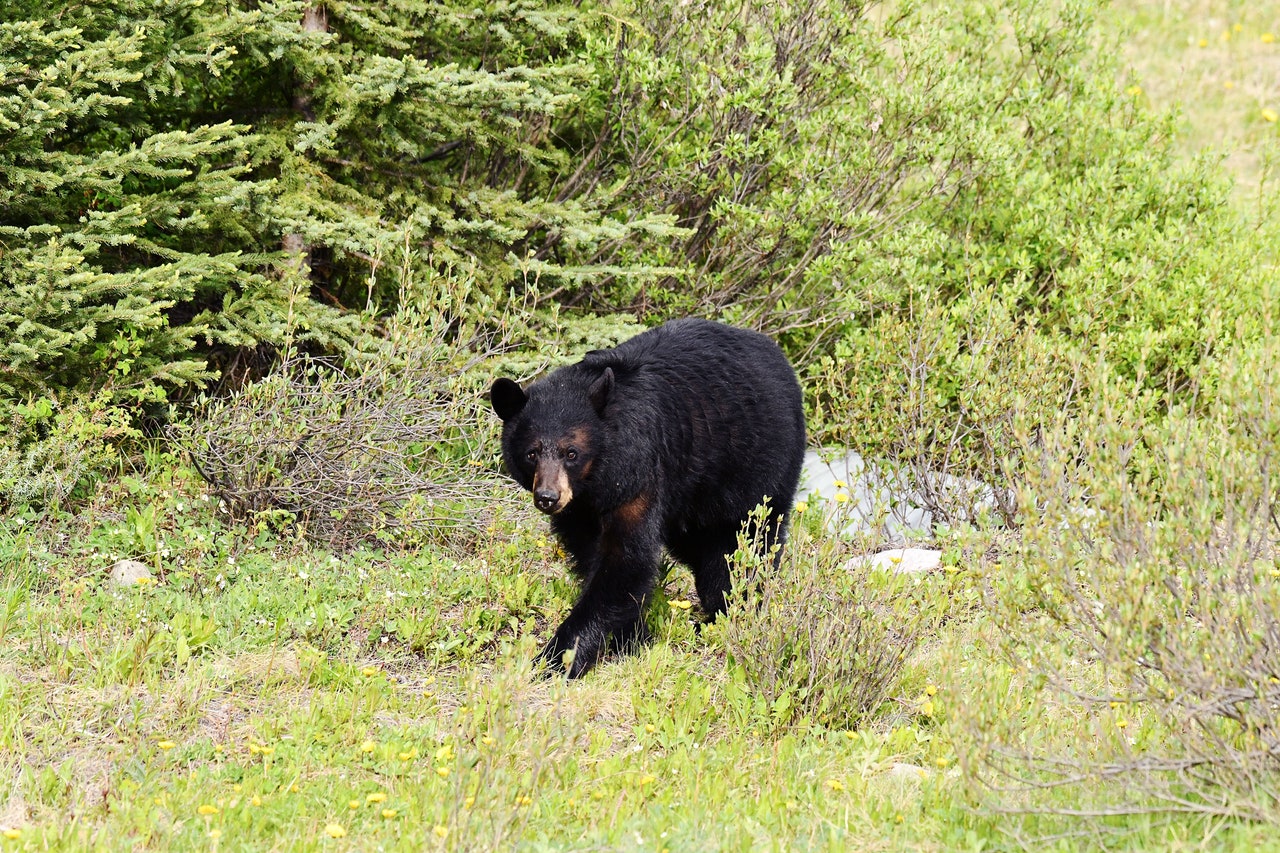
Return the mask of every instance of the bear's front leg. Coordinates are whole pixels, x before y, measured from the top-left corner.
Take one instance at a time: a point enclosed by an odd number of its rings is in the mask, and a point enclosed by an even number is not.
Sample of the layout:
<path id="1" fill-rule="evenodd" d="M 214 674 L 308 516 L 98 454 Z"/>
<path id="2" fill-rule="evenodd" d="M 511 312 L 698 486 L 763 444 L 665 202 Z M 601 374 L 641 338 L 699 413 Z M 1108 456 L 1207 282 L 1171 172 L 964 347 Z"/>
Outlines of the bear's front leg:
<path id="1" fill-rule="evenodd" d="M 586 574 L 581 598 L 539 656 L 549 669 L 576 678 L 585 674 L 604 656 L 610 644 L 630 650 L 648 640 L 645 614 L 657 579 L 661 544 L 658 526 L 649 509 L 649 501 L 642 496 L 615 510 L 604 519 L 593 566 Z M 572 661 L 565 667 L 564 654 L 573 650 Z"/>

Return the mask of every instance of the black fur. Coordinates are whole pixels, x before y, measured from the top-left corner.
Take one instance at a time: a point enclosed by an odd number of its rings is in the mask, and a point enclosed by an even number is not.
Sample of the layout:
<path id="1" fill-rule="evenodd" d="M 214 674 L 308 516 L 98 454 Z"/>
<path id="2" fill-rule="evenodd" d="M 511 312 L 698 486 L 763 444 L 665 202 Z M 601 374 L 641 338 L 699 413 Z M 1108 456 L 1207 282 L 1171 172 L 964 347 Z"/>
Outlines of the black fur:
<path id="1" fill-rule="evenodd" d="M 752 509 L 768 496 L 773 518 L 761 533 L 766 545 L 781 541 L 797 486 L 806 443 L 801 391 L 794 372 L 777 345 L 759 333 L 687 318 L 648 331 L 611 350 L 592 351 L 579 363 L 560 369 L 523 391 L 512 380 L 498 379 L 490 390 L 493 408 L 503 420 L 503 453 L 510 473 L 551 516 L 551 525 L 570 555 L 582 586 L 581 598 L 541 654 L 550 667 L 561 670 L 564 651 L 575 650 L 568 676 L 581 676 L 601 658 L 610 642 L 627 649 L 646 641 L 645 611 L 657 579 L 662 547 L 692 569 L 703 610 L 713 616 L 723 611 L 731 582 L 726 559 Z"/>

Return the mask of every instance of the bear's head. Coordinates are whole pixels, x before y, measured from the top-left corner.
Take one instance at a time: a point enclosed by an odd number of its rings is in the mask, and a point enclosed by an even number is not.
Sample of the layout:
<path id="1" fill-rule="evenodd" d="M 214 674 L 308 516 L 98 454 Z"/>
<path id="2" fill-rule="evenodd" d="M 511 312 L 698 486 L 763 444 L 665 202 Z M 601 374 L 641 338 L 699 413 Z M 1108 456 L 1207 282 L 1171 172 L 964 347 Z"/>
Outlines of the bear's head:
<path id="1" fill-rule="evenodd" d="M 603 417 L 614 386 L 614 372 L 608 367 L 592 376 L 583 377 L 579 371 L 569 368 L 557 372 L 524 390 L 511 379 L 500 378 L 491 386 L 490 399 L 493 409 L 503 422 L 503 454 L 509 471 L 515 480 L 532 493 L 538 509 L 549 514 L 558 513 L 589 488 L 591 476 L 604 449 Z"/>

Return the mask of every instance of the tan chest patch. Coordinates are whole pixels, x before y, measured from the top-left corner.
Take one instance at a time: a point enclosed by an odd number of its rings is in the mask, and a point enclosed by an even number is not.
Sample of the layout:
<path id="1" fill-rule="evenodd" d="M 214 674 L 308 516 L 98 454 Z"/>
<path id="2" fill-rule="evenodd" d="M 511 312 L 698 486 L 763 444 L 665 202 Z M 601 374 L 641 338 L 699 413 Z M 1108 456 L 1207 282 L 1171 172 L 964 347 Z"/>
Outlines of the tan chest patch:
<path id="1" fill-rule="evenodd" d="M 648 513 L 651 503 L 650 495 L 642 493 L 628 502 L 621 505 L 614 512 L 614 518 L 626 528 L 633 528 L 641 524 Z"/>

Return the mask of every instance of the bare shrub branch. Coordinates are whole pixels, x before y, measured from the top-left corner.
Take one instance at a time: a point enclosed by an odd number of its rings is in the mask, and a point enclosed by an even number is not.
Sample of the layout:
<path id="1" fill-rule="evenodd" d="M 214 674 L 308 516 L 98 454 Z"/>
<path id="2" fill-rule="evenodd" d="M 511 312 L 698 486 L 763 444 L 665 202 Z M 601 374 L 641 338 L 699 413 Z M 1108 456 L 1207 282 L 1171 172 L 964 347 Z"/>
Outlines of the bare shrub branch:
<path id="1" fill-rule="evenodd" d="M 1280 370 L 1280 346 L 1272 340 L 1216 366 L 1223 376 L 1220 390 L 1199 413 L 1175 411 L 1153 419 L 1154 404 L 1126 383 L 1098 381 L 1095 410 L 1061 421 L 1042 438 L 1023 498 L 1030 510 L 1024 530 L 1027 594 L 1006 601 L 1007 651 L 1019 670 L 1046 688 L 1034 701 L 1050 714 L 1078 713 L 1074 736 L 1063 742 L 1028 744 L 1011 731 L 981 731 L 993 715 L 979 712 L 968 721 L 969 733 L 981 746 L 974 772 L 1004 811 L 1082 816 L 1163 812 L 1183 812 L 1280 822 L 1280 535 L 1274 523 L 1280 490 L 1280 398 L 1267 378 Z M 1047 792 L 1069 788 L 1068 799 Z"/>
<path id="2" fill-rule="evenodd" d="M 483 508 L 492 504 L 496 479 L 477 458 L 490 425 L 482 410 L 483 396 L 469 377 L 474 367 L 495 352 L 495 344 L 464 329 L 449 341 L 443 333 L 456 324 L 415 308 L 392 320 L 382 338 L 368 342 L 368 349 L 351 354 L 346 365 L 304 356 L 288 357 L 271 375 L 226 398 L 208 402 L 193 422 L 175 429 L 174 435 L 213 490 L 235 517 L 294 522 L 308 538 L 342 550 L 371 539 L 411 535 L 447 538 L 469 532 L 486 523 Z"/>

